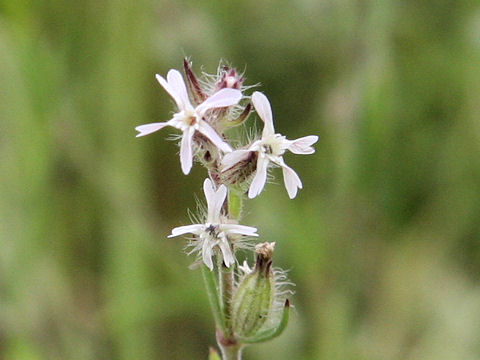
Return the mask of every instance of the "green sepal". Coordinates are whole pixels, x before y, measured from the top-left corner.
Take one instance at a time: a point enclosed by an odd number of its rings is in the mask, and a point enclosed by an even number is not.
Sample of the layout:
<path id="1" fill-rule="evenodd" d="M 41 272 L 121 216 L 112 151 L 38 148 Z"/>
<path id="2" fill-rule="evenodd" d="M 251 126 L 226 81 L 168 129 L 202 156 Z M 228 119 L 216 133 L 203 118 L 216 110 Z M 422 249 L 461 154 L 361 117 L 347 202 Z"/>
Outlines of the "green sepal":
<path id="1" fill-rule="evenodd" d="M 232 317 L 235 333 L 239 336 L 248 338 L 253 337 L 258 333 L 266 322 L 273 306 L 275 285 L 273 277 L 269 267 L 265 269 L 257 269 L 248 275 L 241 281 L 236 290 L 233 300 L 233 312 Z"/>
<path id="2" fill-rule="evenodd" d="M 204 281 L 206 287 L 209 300 L 212 310 L 214 317 L 215 323 L 217 327 L 224 331 L 226 327 L 225 323 L 226 323 L 224 314 L 220 300 L 218 296 L 218 291 L 217 280 L 214 272 L 209 269 L 205 264 L 202 264 L 202 270 Z"/>
<path id="3" fill-rule="evenodd" d="M 290 303 L 288 299 L 285 302 L 284 309 L 281 320 L 276 328 L 270 329 L 263 331 L 252 337 L 246 338 L 239 338 L 239 342 L 245 344 L 251 344 L 265 342 L 275 338 L 276 337 L 280 336 L 286 327 L 289 319 Z"/>
<path id="4" fill-rule="evenodd" d="M 248 103 L 242 113 L 235 119 L 230 121 L 226 121 L 225 123 L 228 127 L 232 127 L 237 126 L 243 123 L 248 117 L 251 111 L 252 107 L 251 103 Z"/>

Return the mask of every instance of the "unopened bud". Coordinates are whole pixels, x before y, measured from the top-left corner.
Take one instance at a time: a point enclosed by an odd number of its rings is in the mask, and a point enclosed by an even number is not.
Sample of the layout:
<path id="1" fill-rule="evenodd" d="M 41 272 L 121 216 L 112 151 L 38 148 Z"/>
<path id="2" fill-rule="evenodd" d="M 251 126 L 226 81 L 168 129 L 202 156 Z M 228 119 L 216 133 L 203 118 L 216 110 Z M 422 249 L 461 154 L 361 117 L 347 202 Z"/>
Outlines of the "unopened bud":
<path id="1" fill-rule="evenodd" d="M 235 69 L 224 66 L 221 71 L 219 75 L 220 75 L 218 81 L 216 85 L 216 91 L 225 88 L 241 89 L 243 82 L 243 78 Z"/>
<path id="2" fill-rule="evenodd" d="M 187 83 L 188 88 L 193 97 L 193 102 L 197 105 L 203 102 L 207 97 L 207 96 L 203 90 L 197 77 L 193 71 L 191 66 L 191 62 L 184 58 L 184 70 L 186 75 Z"/>
<path id="3" fill-rule="evenodd" d="M 275 293 L 275 281 L 272 269 L 272 256 L 275 243 L 263 243 L 258 245 L 254 248 L 257 254 L 256 264 L 254 270 L 243 278 L 236 291 L 232 302 L 233 306 L 233 324 L 236 334 L 246 338 L 255 336 L 262 328 L 271 314 L 274 303 Z"/>

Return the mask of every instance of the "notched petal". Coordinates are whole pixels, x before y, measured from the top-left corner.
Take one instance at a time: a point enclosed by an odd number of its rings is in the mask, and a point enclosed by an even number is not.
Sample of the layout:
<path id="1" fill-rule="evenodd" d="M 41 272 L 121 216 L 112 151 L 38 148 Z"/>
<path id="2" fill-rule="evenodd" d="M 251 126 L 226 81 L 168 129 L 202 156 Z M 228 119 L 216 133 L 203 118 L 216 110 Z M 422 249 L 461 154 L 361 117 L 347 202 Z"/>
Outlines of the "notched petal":
<path id="1" fill-rule="evenodd" d="M 181 74 L 178 70 L 172 69 L 167 73 L 167 80 L 169 85 L 173 89 L 180 100 L 182 105 L 178 104 L 180 109 L 187 109 L 192 108 L 190 101 L 188 97 L 188 94 L 184 80 Z"/>
<path id="2" fill-rule="evenodd" d="M 142 125 L 135 127 L 135 130 L 139 132 L 136 136 L 137 137 L 148 135 L 152 133 L 160 130 L 164 127 L 168 125 L 170 125 L 166 122 L 162 122 L 160 123 L 154 123 Z"/>
<path id="3" fill-rule="evenodd" d="M 230 246 L 226 240 L 223 240 L 218 244 L 222 253 L 224 263 L 226 267 L 230 267 L 231 265 L 235 263 L 235 259 L 232 253 Z"/>
<path id="4" fill-rule="evenodd" d="M 306 136 L 292 141 L 289 146 L 288 148 L 292 153 L 299 154 L 311 154 L 315 152 L 315 149 L 311 146 L 318 141 L 318 136 L 312 135 L 309 136 Z"/>
<path id="5" fill-rule="evenodd" d="M 257 162 L 257 168 L 256 173 L 252 182 L 249 189 L 248 196 L 249 198 L 253 198 L 260 194 L 264 187 L 266 182 L 267 176 L 267 169 L 269 161 L 267 159 L 263 159 L 259 158 Z"/>
<path id="6" fill-rule="evenodd" d="M 243 235 L 248 236 L 252 236 L 256 237 L 260 235 L 257 234 L 257 228 L 243 225 L 233 224 L 222 224 L 221 226 L 222 230 L 227 232 L 229 233 Z"/>
<path id="7" fill-rule="evenodd" d="M 243 149 L 239 149 L 241 150 L 236 150 L 232 152 L 225 154 L 221 162 L 222 166 L 222 172 L 227 170 L 229 169 L 239 162 L 247 159 L 251 151 L 249 150 Z"/>
<path id="8" fill-rule="evenodd" d="M 169 238 L 178 236 L 190 233 L 192 234 L 199 235 L 204 229 L 204 225 L 200 224 L 191 224 L 193 225 L 189 225 L 177 227 L 173 229 L 171 235 L 168 236 Z"/>
<path id="9" fill-rule="evenodd" d="M 267 97 L 262 93 L 257 91 L 252 94 L 252 102 L 259 116 L 264 122 L 265 125 L 263 130 L 262 137 L 266 137 L 266 136 L 274 134 L 273 117 L 270 103 Z"/>
<path id="10" fill-rule="evenodd" d="M 228 153 L 232 151 L 232 149 L 218 134 L 208 123 L 200 119 L 199 124 L 199 132 L 200 132 L 204 135 L 216 146 L 221 150 L 226 153 Z"/>
<path id="11" fill-rule="evenodd" d="M 194 129 L 190 127 L 184 133 L 181 142 L 180 152 L 180 156 L 181 166 L 183 173 L 187 175 L 190 171 L 192 167 L 193 163 L 193 157 L 192 140 Z"/>
<path id="12" fill-rule="evenodd" d="M 282 167 L 285 187 L 290 198 L 291 199 L 295 198 L 296 195 L 298 190 L 302 188 L 302 183 L 299 177 L 296 172 L 285 164 L 283 164 Z"/>
<path id="13" fill-rule="evenodd" d="M 214 108 L 218 108 L 230 106 L 237 104 L 241 100 L 242 94 L 240 90 L 226 88 L 220 90 L 212 95 L 197 107 L 196 110 L 201 116 L 208 110 Z"/>

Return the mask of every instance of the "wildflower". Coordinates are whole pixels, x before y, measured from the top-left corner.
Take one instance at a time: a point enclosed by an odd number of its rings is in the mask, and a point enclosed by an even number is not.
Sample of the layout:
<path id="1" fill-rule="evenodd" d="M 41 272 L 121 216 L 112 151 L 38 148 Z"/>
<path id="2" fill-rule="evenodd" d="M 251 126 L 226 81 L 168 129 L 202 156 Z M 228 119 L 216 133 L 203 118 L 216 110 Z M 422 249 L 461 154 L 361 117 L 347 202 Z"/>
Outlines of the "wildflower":
<path id="1" fill-rule="evenodd" d="M 227 194 L 227 189 L 225 185 L 220 185 L 216 191 L 211 180 L 207 178 L 204 182 L 203 187 L 207 203 L 208 210 L 207 219 L 205 224 L 195 224 L 174 228 L 168 237 L 173 237 L 190 233 L 196 235 L 196 244 L 194 250 L 201 251 L 203 262 L 213 271 L 213 263 L 212 261 L 213 249 L 218 246 L 222 254 L 224 264 L 228 267 L 236 262 L 230 246 L 229 236 L 236 236 L 240 235 L 251 236 L 258 236 L 256 228 L 237 224 L 225 223 L 225 219 L 222 219 L 221 210 Z"/>
<path id="2" fill-rule="evenodd" d="M 183 132 L 180 148 L 180 158 L 182 170 L 186 175 L 190 172 L 193 162 L 193 137 L 196 131 L 202 134 L 223 152 L 232 152 L 231 148 L 205 119 L 205 114 L 209 109 L 227 107 L 237 104 L 242 96 L 241 90 L 226 88 L 218 91 L 194 108 L 189 99 L 185 83 L 182 76 L 179 71 L 173 69 L 168 72 L 166 81 L 162 76 L 157 74 L 156 77 L 159 82 L 174 100 L 178 108 L 178 112 L 173 115 L 173 118 L 166 122 L 152 123 L 139 126 L 135 128 L 138 132 L 137 137 L 144 136 L 159 130 L 166 126 L 173 126 Z"/>
<path id="3" fill-rule="evenodd" d="M 264 187 L 267 177 L 267 171 L 268 167 L 271 162 L 281 167 L 283 172 L 284 183 L 289 196 L 292 200 L 296 195 L 298 190 L 302 188 L 302 183 L 299 177 L 295 171 L 285 164 L 283 159 L 283 155 L 287 149 L 296 154 L 311 154 L 315 151 L 312 146 L 318 140 L 318 136 L 310 135 L 294 140 L 289 140 L 284 136 L 280 134 L 276 134 L 273 125 L 273 118 L 270 104 L 266 96 L 263 93 L 257 92 L 252 93 L 252 102 L 259 116 L 265 123 L 261 139 L 254 142 L 245 149 L 240 149 L 230 153 L 226 154 L 222 160 L 223 171 L 230 169 L 238 163 L 247 159 L 251 152 L 257 152 L 256 173 L 251 183 L 248 194 L 249 198 L 253 198 L 260 194 Z"/>

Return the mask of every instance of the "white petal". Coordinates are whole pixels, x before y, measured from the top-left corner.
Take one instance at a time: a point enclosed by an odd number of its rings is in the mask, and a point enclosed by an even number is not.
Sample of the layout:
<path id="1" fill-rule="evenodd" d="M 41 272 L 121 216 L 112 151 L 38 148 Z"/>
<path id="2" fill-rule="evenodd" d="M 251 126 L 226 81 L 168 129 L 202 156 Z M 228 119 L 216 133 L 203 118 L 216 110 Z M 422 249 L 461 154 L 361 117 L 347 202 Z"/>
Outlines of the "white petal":
<path id="1" fill-rule="evenodd" d="M 218 147 L 222 151 L 227 153 L 232 151 L 232 149 L 217 133 L 206 121 L 200 120 L 199 123 L 199 131 L 212 141 L 212 143 Z"/>
<path id="2" fill-rule="evenodd" d="M 249 154 L 252 151 L 244 149 L 239 149 L 241 150 L 236 150 L 232 152 L 225 154 L 221 162 L 222 166 L 222 171 L 228 170 L 228 169 L 232 167 L 237 163 L 248 158 Z"/>
<path id="3" fill-rule="evenodd" d="M 222 239 L 218 244 L 221 250 L 223 257 L 223 261 L 226 267 L 231 267 L 229 266 L 235 263 L 235 259 L 233 255 L 229 244 L 227 240 L 226 239 Z"/>
<path id="4" fill-rule="evenodd" d="M 218 223 L 219 221 L 221 209 L 225 201 L 227 194 L 227 188 L 222 183 L 216 192 L 215 189 L 214 191 L 212 182 L 208 178 L 204 182 L 204 191 L 207 201 L 208 212 L 207 221 L 209 223 Z"/>
<path id="5" fill-rule="evenodd" d="M 197 112 L 201 117 L 208 109 L 215 108 L 225 107 L 237 104 L 241 100 L 242 94 L 240 90 L 228 88 L 224 88 L 215 93 L 204 101 L 204 102 L 198 105 L 196 109 Z"/>
<path id="6" fill-rule="evenodd" d="M 181 142 L 180 151 L 180 155 L 181 167 L 184 174 L 188 174 L 192 167 L 193 163 L 193 159 L 192 138 L 195 130 L 190 126 L 183 134 Z"/>
<path id="7" fill-rule="evenodd" d="M 160 84 L 168 93 L 174 100 L 180 110 L 184 110 L 185 106 L 181 96 L 178 93 L 175 88 L 172 87 L 161 75 L 157 74 L 155 75 L 157 80 Z"/>
<path id="8" fill-rule="evenodd" d="M 213 200 L 215 196 L 215 190 L 213 184 L 213 182 L 208 178 L 204 179 L 203 188 L 206 200 L 207 200 L 207 207 L 210 207 L 210 203 L 214 201 Z"/>
<path id="9" fill-rule="evenodd" d="M 182 226 L 172 229 L 172 234 L 168 236 L 169 238 L 190 233 L 198 235 L 204 231 L 205 225 L 201 224 L 191 224 L 193 225 Z"/>
<path id="10" fill-rule="evenodd" d="M 179 109 L 179 110 L 194 109 L 191 105 L 189 100 L 188 95 L 184 81 L 182 76 L 180 72 L 172 68 L 167 74 L 167 81 L 161 76 L 157 73 L 156 77 L 159 82 L 175 101 Z"/>
<path id="11" fill-rule="evenodd" d="M 202 257 L 203 261 L 207 267 L 211 270 L 213 270 L 212 253 L 212 247 L 210 242 L 206 240 L 205 239 L 202 248 Z"/>
<path id="12" fill-rule="evenodd" d="M 291 142 L 288 148 L 290 151 L 296 154 L 311 154 L 315 152 L 314 148 L 310 146 L 312 145 L 318 141 L 318 136 L 312 135 L 308 136 L 307 136 L 291 141 Z"/>
<path id="13" fill-rule="evenodd" d="M 154 123 L 142 125 L 136 127 L 135 130 L 139 132 L 135 137 L 139 137 L 147 135 L 157 131 L 170 124 L 167 122 L 162 122 L 160 123 Z"/>
<path id="14" fill-rule="evenodd" d="M 267 176 L 267 169 L 269 161 L 268 159 L 259 157 L 257 161 L 257 167 L 255 176 L 250 186 L 248 194 L 248 198 L 253 198 L 257 196 L 263 189 L 265 185 Z"/>
<path id="15" fill-rule="evenodd" d="M 270 103 L 267 97 L 262 93 L 257 91 L 252 94 L 252 101 L 255 108 L 260 118 L 264 121 L 265 125 L 262 134 L 262 139 L 269 135 L 273 135 L 274 133 L 273 119 L 271 107 Z"/>
<path id="16" fill-rule="evenodd" d="M 237 234 L 249 236 L 260 236 L 256 233 L 257 229 L 253 227 L 235 224 L 221 224 L 220 226 L 221 230 L 226 232 L 229 233 Z"/>
<path id="17" fill-rule="evenodd" d="M 285 187 L 291 200 L 295 197 L 297 193 L 297 189 L 301 189 L 302 187 L 302 183 L 299 177 L 295 171 L 289 167 L 284 163 L 283 162 L 282 167 Z"/>

